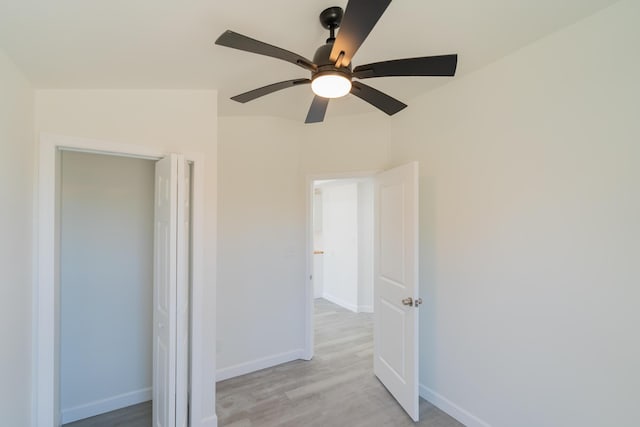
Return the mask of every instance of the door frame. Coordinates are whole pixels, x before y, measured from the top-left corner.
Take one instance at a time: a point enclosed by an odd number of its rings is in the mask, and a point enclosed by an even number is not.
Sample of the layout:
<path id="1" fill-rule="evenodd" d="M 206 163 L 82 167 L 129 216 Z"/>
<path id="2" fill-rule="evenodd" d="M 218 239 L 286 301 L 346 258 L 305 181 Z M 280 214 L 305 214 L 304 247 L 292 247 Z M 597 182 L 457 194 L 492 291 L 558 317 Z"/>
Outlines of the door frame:
<path id="1" fill-rule="evenodd" d="M 303 356 L 304 360 L 311 360 L 314 355 L 314 321 L 313 317 L 314 311 L 313 257 L 314 245 L 313 238 L 314 234 L 313 227 L 314 181 L 321 180 L 340 180 L 364 178 L 373 178 L 380 170 L 372 171 L 324 173 L 307 175 L 305 188 L 306 198 L 306 265 L 305 308 L 305 343 Z"/>
<path id="2" fill-rule="evenodd" d="M 59 196 L 59 154 L 62 150 L 157 160 L 169 153 L 146 147 L 98 140 L 41 133 L 40 137 L 37 182 L 36 220 L 35 225 L 37 242 L 34 257 L 34 269 L 35 277 L 32 298 L 32 324 L 33 364 L 32 375 L 34 427 L 60 426 L 61 421 L 60 413 L 59 370 L 59 216 L 57 212 Z M 198 424 L 205 419 L 203 401 L 209 387 L 202 380 L 210 369 L 205 369 L 203 333 L 208 317 L 203 296 L 204 290 L 204 182 L 205 171 L 204 158 L 201 153 L 184 153 L 184 158 L 192 164 L 192 253 L 192 302 L 191 313 L 192 335 L 190 361 L 191 366 L 190 385 L 190 418 Z M 214 415 L 213 426 L 218 423 Z"/>

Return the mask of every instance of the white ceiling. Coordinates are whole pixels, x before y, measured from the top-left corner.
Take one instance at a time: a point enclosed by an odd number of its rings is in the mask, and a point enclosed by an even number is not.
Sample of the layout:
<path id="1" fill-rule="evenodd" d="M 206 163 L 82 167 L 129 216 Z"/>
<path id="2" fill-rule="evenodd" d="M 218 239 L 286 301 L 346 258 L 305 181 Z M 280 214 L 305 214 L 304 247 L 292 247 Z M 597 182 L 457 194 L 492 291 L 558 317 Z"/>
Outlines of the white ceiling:
<path id="1" fill-rule="evenodd" d="M 310 87 L 302 86 L 275 93 L 247 104 L 239 104 L 229 100 L 230 96 L 274 82 L 309 76 L 305 70 L 278 60 L 214 45 L 215 38 L 225 30 L 229 29 L 297 53 L 311 59 L 316 48 L 325 42 L 328 33 L 319 24 L 318 15 L 324 8 L 337 5 L 345 8 L 346 0 L 233 0 L 0 0 L 0 45 L 29 78 L 36 88 L 97 89 L 219 89 L 221 115 L 270 115 L 303 121 L 312 98 Z M 609 0 L 395 0 L 389 7 L 355 57 L 354 65 L 390 59 L 453 53 L 459 53 L 458 77 L 471 72 L 531 42 L 615 2 Z M 411 105 L 412 98 L 447 82 L 448 78 L 403 77 L 371 79 L 367 83 Z M 372 107 L 351 95 L 330 103 L 328 116 L 376 111 Z"/>

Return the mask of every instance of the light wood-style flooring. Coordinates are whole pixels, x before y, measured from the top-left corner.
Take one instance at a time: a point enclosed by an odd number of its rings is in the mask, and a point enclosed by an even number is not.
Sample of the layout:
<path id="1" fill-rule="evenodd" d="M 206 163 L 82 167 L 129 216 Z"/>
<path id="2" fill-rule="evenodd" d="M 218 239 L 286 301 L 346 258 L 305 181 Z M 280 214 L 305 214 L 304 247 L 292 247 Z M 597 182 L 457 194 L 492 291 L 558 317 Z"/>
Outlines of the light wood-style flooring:
<path id="1" fill-rule="evenodd" d="M 148 427 L 152 425 L 152 410 L 151 401 L 149 401 L 96 416 L 71 423 L 64 424 L 64 427 Z"/>
<path id="2" fill-rule="evenodd" d="M 416 424 L 407 415 L 373 374 L 373 337 L 372 314 L 353 313 L 323 299 L 317 299 L 315 306 L 315 355 L 312 361 L 296 361 L 217 383 L 217 412 L 220 427 L 288 427 L 385 427 L 421 426 L 428 427 L 461 427 L 460 423 L 424 400 L 420 402 L 420 422 Z"/>
<path id="3" fill-rule="evenodd" d="M 406 414 L 373 374 L 373 341 L 372 314 L 353 313 L 323 299 L 317 299 L 315 306 L 315 355 L 312 361 L 295 361 L 217 383 L 217 412 L 220 427 L 401 427 L 408 426 L 435 427 L 461 427 L 460 423 L 424 400 L 420 401 L 420 423 L 414 423 Z M 151 402 L 145 403 L 65 425 L 65 427 L 146 427 L 151 425 Z"/>

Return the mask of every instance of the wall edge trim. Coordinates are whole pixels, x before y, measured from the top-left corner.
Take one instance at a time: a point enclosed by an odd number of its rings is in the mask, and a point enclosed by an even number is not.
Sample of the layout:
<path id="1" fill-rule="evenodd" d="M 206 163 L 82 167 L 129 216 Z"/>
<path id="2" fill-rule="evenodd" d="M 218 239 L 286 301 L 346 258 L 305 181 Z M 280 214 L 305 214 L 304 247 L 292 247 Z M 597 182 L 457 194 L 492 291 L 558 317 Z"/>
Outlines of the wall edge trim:
<path id="1" fill-rule="evenodd" d="M 63 423 L 67 423 L 87 418 L 98 415 L 118 409 L 152 400 L 152 387 L 132 391 L 86 403 L 66 409 L 62 409 L 61 414 Z"/>
<path id="2" fill-rule="evenodd" d="M 462 423 L 468 427 L 492 427 L 491 425 L 440 394 L 422 384 L 419 385 L 420 396 L 434 405 L 444 412 Z"/>
<path id="3" fill-rule="evenodd" d="M 288 362 L 304 358 L 304 349 L 296 349 L 290 351 L 245 362 L 224 368 L 218 369 L 216 372 L 216 382 L 223 381 L 232 378 L 268 368 Z"/>
<path id="4" fill-rule="evenodd" d="M 327 300 L 344 308 L 353 312 L 358 312 L 358 305 L 349 303 L 347 302 L 342 299 L 335 297 L 325 292 L 323 292 L 322 298 Z"/>

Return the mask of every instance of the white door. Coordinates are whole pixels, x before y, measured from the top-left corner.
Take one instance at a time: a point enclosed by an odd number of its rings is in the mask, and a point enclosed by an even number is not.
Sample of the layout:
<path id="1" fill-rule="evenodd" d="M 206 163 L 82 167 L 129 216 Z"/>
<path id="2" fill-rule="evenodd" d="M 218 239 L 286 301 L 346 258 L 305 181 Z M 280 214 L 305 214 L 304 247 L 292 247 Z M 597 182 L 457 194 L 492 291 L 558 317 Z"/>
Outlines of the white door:
<path id="1" fill-rule="evenodd" d="M 188 266 L 186 262 L 184 227 L 184 202 L 185 192 L 183 179 L 179 179 L 179 173 L 184 174 L 184 161 L 183 156 L 172 154 L 156 163 L 155 190 L 155 208 L 154 277 L 153 318 L 153 388 L 152 421 L 154 427 L 175 427 L 177 413 L 183 411 L 182 407 L 186 400 L 180 402 L 177 410 L 177 385 L 186 382 L 186 372 L 182 372 L 183 367 L 177 365 L 184 363 L 178 356 L 178 342 L 182 347 L 184 338 L 183 324 L 178 321 L 178 311 L 185 308 L 178 305 L 186 287 L 188 293 L 188 278 L 184 271 Z"/>
<path id="2" fill-rule="evenodd" d="M 418 164 L 415 162 L 380 173 L 375 179 L 375 190 L 374 273 L 374 373 L 396 399 L 414 421 L 418 421 L 419 415 L 418 363 L 418 255 Z"/>
<path id="3" fill-rule="evenodd" d="M 190 236 L 191 232 L 190 221 L 190 196 L 191 180 L 190 165 L 181 159 L 178 163 L 178 229 L 178 258 L 177 317 L 177 332 L 178 336 L 177 343 L 176 366 L 176 427 L 188 427 L 188 390 L 189 366 L 188 362 L 189 354 L 189 317 L 190 297 L 189 293 L 190 273 L 191 269 L 189 264 L 190 258 Z"/>

